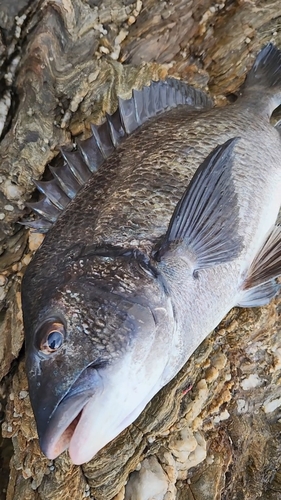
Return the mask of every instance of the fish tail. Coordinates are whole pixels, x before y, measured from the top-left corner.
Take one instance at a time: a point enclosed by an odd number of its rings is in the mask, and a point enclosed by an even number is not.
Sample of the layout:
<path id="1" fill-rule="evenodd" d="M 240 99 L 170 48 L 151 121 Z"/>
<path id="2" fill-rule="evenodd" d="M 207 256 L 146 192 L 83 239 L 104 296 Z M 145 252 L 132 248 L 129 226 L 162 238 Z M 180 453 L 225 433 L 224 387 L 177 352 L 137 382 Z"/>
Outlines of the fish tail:
<path id="1" fill-rule="evenodd" d="M 250 71 L 247 76 L 244 84 L 241 89 L 241 95 L 247 99 L 260 113 L 268 117 L 270 117 L 275 109 L 281 104 L 281 51 L 271 43 L 269 43 L 259 53 Z"/>
<path id="2" fill-rule="evenodd" d="M 244 88 L 262 87 L 264 89 L 278 87 L 281 91 L 281 51 L 271 43 L 269 43 L 261 50 L 256 59 L 252 68 L 248 74 L 245 83 Z"/>

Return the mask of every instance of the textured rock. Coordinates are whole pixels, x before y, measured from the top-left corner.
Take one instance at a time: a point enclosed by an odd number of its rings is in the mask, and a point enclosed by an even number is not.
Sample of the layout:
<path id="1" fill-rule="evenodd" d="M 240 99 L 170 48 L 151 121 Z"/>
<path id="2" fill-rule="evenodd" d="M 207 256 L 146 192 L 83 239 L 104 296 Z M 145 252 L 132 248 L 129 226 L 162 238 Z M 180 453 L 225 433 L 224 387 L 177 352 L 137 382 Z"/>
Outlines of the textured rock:
<path id="1" fill-rule="evenodd" d="M 56 155 L 60 144 L 71 141 L 73 136 L 89 136 L 90 122 L 99 122 L 104 114 L 117 108 L 117 95 L 129 97 L 131 90 L 169 73 L 211 90 L 218 104 L 224 105 L 238 89 L 256 53 L 269 40 L 281 45 L 280 23 L 281 7 L 279 0 L 214 2 L 207 0 L 142 1 L 58 0 L 8 2 L 2 0 L 0 11 L 0 134 L 0 246 L 0 417 L 3 422 L 0 443 L 0 500 L 51 500 L 92 498 L 96 500 L 230 500 L 281 499 L 280 433 L 281 383 L 280 299 L 266 307 L 253 310 L 234 310 L 197 350 L 175 379 L 157 395 L 138 419 L 84 467 L 72 466 L 66 453 L 53 462 L 46 459 L 40 452 L 30 404 L 24 367 L 23 337 L 19 293 L 20 279 L 42 237 L 30 234 L 15 223 L 27 212 L 23 205 L 33 191 L 32 178 L 40 178 L 46 166 Z"/>

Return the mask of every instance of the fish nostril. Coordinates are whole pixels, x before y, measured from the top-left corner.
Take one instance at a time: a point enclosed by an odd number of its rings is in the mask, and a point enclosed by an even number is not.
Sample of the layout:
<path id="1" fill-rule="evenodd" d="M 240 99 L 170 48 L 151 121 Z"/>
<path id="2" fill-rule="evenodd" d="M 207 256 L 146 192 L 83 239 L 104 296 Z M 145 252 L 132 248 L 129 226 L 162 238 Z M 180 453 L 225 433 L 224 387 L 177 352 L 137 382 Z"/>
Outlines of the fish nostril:
<path id="1" fill-rule="evenodd" d="M 101 361 L 96 361 L 91 364 L 86 368 L 90 370 L 95 370 L 97 371 L 106 367 L 108 363 L 106 360 L 99 360 Z"/>

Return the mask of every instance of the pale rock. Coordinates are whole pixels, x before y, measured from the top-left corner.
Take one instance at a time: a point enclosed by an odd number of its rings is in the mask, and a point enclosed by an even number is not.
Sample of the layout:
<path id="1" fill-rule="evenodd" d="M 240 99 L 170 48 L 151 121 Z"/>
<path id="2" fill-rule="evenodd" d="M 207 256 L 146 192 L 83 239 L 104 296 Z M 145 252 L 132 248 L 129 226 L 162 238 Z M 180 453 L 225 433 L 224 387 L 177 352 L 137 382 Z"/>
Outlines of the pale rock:
<path id="1" fill-rule="evenodd" d="M 281 406 L 281 398 L 276 398 L 278 399 L 271 400 L 269 399 L 264 402 L 263 407 L 265 414 L 273 412 L 278 408 Z"/>
<path id="2" fill-rule="evenodd" d="M 201 379 L 198 383 L 195 389 L 194 393 L 196 393 L 196 399 L 190 403 L 189 410 L 187 416 L 188 421 L 194 421 L 196 417 L 200 414 L 204 405 L 208 399 L 209 395 L 209 391 L 207 385 L 207 383 L 205 379 Z"/>
<path id="3" fill-rule="evenodd" d="M 241 381 L 241 386 L 243 390 L 249 390 L 255 387 L 259 387 L 261 385 L 262 381 L 258 375 L 256 374 L 250 374 L 249 376 Z"/>
<path id="4" fill-rule="evenodd" d="M 138 472 L 133 472 L 130 476 L 129 480 L 126 486 L 125 500 L 165 500 L 165 495 L 168 490 L 168 482 L 167 477 L 158 461 L 155 457 L 149 457 L 143 461 L 141 468 Z"/>
<path id="5" fill-rule="evenodd" d="M 23 193 L 23 188 L 12 182 L 11 181 L 10 179 L 6 179 L 3 184 L 3 191 L 5 195 L 8 200 L 18 200 L 22 197 Z M 5 209 L 9 210 L 8 208 Z"/>
<path id="6" fill-rule="evenodd" d="M 227 358 L 225 354 L 223 353 L 216 353 L 213 357 L 212 355 L 211 362 L 212 366 L 218 369 L 219 370 L 221 370 L 226 366 L 227 362 Z"/>
<path id="7" fill-rule="evenodd" d="M 187 427 L 181 430 L 177 436 L 173 436 L 170 442 L 170 447 L 172 454 L 176 457 L 179 462 L 185 463 L 187 460 L 191 452 L 195 450 L 197 446 L 197 442 L 193 434 Z"/>
<path id="8" fill-rule="evenodd" d="M 240 400 L 237 400 L 237 411 L 239 414 L 246 413 L 247 413 L 249 405 L 248 406 L 248 402 L 242 399 L 238 399 Z"/>
<path id="9" fill-rule="evenodd" d="M 30 231 L 28 241 L 30 250 L 32 251 L 36 251 L 41 244 L 44 238 L 44 235 L 39 233 L 31 232 Z"/>
<path id="10" fill-rule="evenodd" d="M 222 421 L 227 420 L 230 416 L 229 412 L 225 409 L 225 410 L 220 413 L 220 414 L 215 416 L 213 419 L 213 423 L 216 424 L 217 424 Z"/>
<path id="11" fill-rule="evenodd" d="M 205 460 L 207 454 L 206 449 L 206 442 L 202 435 L 198 432 L 197 431 L 194 435 L 196 439 L 197 443 L 197 446 L 194 451 L 191 452 L 188 459 L 188 463 L 186 464 L 187 468 L 188 469 L 189 469 L 196 466 L 204 460 Z"/>

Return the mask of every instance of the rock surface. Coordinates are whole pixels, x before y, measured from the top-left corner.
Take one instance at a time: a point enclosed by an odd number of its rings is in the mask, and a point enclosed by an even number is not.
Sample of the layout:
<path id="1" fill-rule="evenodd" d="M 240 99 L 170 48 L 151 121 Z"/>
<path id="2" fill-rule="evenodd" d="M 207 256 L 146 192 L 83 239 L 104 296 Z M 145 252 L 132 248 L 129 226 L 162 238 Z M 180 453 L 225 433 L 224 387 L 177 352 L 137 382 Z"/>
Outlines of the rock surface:
<path id="1" fill-rule="evenodd" d="M 20 299 L 20 281 L 25 267 L 43 238 L 30 233 L 16 223 L 28 212 L 24 207 L 34 188 L 32 181 L 41 177 L 46 166 L 57 154 L 59 145 L 71 141 L 73 136 L 86 137 L 90 134 L 90 122 L 100 122 L 105 112 L 113 112 L 117 104 L 117 95 L 129 97 L 132 88 L 139 88 L 153 79 L 164 78 L 168 73 L 211 91 L 218 105 L 225 105 L 240 86 L 247 70 L 260 48 L 270 40 L 281 47 L 281 5 L 279 0 L 233 0 L 215 3 L 210 0 L 138 1 L 124 0 L 20 0 L 16 3 L 9 0 L 0 0 L 0 158 L 0 416 L 2 423 L 0 442 L 0 500 L 54 500 L 91 498 L 97 500 L 253 500 L 260 499 L 277 500 L 281 498 L 281 460 L 280 456 L 281 406 L 281 374 L 280 299 L 263 308 L 245 310 L 235 309 L 197 350 L 175 379 L 156 396 L 136 422 L 106 447 L 90 462 L 82 467 L 72 466 L 66 453 L 54 461 L 47 460 L 40 451 L 29 401 L 24 365 L 23 335 Z"/>

